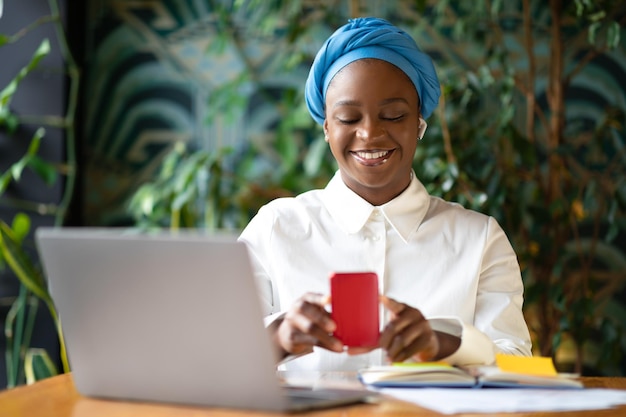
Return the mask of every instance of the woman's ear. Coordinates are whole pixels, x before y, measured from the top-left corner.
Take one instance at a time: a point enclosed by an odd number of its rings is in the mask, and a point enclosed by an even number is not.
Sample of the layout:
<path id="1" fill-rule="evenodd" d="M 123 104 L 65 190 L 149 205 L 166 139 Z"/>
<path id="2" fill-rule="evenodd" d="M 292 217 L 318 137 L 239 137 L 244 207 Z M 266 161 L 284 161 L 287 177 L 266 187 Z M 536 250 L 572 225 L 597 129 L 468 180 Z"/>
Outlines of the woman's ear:
<path id="1" fill-rule="evenodd" d="M 328 129 L 328 124 L 327 120 L 325 120 L 323 126 L 324 133 L 325 137 L 325 141 L 328 142 L 329 142 Z"/>

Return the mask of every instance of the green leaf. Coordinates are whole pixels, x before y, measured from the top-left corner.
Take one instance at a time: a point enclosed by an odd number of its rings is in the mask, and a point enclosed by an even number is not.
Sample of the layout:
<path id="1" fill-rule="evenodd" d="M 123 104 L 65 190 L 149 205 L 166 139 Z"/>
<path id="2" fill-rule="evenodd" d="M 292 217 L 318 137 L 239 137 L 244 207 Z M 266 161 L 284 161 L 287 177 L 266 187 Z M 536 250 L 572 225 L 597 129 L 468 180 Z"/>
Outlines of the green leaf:
<path id="1" fill-rule="evenodd" d="M 275 149 L 279 155 L 285 167 L 290 167 L 294 166 L 297 162 L 298 156 L 298 147 L 296 139 L 294 136 L 285 132 L 284 126 L 277 134 L 275 145 Z"/>
<path id="2" fill-rule="evenodd" d="M 44 39 L 39 46 L 33 55 L 30 62 L 26 66 L 22 68 L 16 76 L 0 93 L 0 114 L 2 114 L 8 106 L 13 95 L 17 89 L 17 86 L 25 76 L 29 74 L 50 51 L 50 44 L 48 39 Z"/>
<path id="3" fill-rule="evenodd" d="M 22 383 L 23 377 L 21 371 L 23 368 L 21 365 L 22 360 L 21 349 L 25 342 L 23 338 L 24 323 L 27 305 L 28 291 L 25 286 L 21 285 L 18 296 L 12 304 L 6 316 L 4 323 L 4 332 L 7 343 L 5 355 L 7 368 L 7 387 L 14 387 Z"/>
<path id="4" fill-rule="evenodd" d="M 588 18 L 593 22 L 599 22 L 606 17 L 606 13 L 603 9 L 599 11 L 589 15 Z"/>
<path id="5" fill-rule="evenodd" d="M 30 159 L 30 155 L 26 155 L 19 160 L 10 167 L 11 176 L 16 182 L 20 180 L 22 172 L 27 165 L 28 161 Z"/>
<path id="6" fill-rule="evenodd" d="M 27 152 L 28 155 L 35 155 L 38 151 L 40 147 L 41 140 L 45 134 L 45 129 L 41 127 L 36 130 L 30 143 Z"/>
<path id="7" fill-rule="evenodd" d="M 596 36 L 596 34 L 601 25 L 600 22 L 594 22 L 589 26 L 588 33 L 588 42 L 591 44 L 595 44 Z"/>
<path id="8" fill-rule="evenodd" d="M 10 39 L 7 35 L 1 34 L 0 35 L 0 46 L 2 46 L 8 43 L 9 39 Z"/>
<path id="9" fill-rule="evenodd" d="M 607 45 L 610 49 L 614 49 L 619 45 L 620 41 L 621 30 L 620 26 L 618 22 L 611 22 L 607 29 Z"/>
<path id="10" fill-rule="evenodd" d="M 183 206 L 191 201 L 195 193 L 195 188 L 189 187 L 177 195 L 172 203 L 171 207 L 173 211 L 179 211 Z"/>
<path id="11" fill-rule="evenodd" d="M 176 168 L 183 156 L 186 152 L 186 147 L 185 143 L 180 141 L 175 143 L 171 151 L 167 155 L 162 162 L 161 167 L 157 180 L 159 179 L 163 180 L 168 179 L 173 175 Z"/>
<path id="12" fill-rule="evenodd" d="M 9 102 L 16 90 L 19 82 L 21 78 L 15 77 L 0 93 L 0 109 L 4 112 L 9 112 L 4 108 L 8 107 Z"/>
<path id="13" fill-rule="evenodd" d="M 25 372 L 27 384 L 31 384 L 39 380 L 60 374 L 59 372 L 46 350 L 41 348 L 31 348 L 26 352 L 25 361 Z"/>
<path id="14" fill-rule="evenodd" d="M 145 216 L 149 216 L 153 212 L 155 203 L 155 197 L 153 191 L 154 187 L 148 186 L 143 186 L 138 191 L 133 197 L 131 201 L 131 208 L 135 214 L 136 217 Z"/>
<path id="15" fill-rule="evenodd" d="M 29 71 L 35 68 L 39 63 L 50 51 L 50 43 L 47 37 L 45 40 L 44 38 L 36 51 L 27 67 Z"/>
<path id="16" fill-rule="evenodd" d="M 498 17 L 501 11 L 502 7 L 503 0 L 494 0 L 491 5 L 491 15 L 494 19 Z"/>
<path id="17" fill-rule="evenodd" d="M 576 12 L 576 16 L 580 17 L 581 16 L 582 16 L 584 9 L 584 5 L 582 1 L 580 0 L 575 0 Z"/>
<path id="18" fill-rule="evenodd" d="M 8 187 L 11 181 L 11 172 L 12 171 L 8 170 L 0 176 L 0 197 Z"/>
<path id="19" fill-rule="evenodd" d="M 44 160 L 35 154 L 29 161 L 28 165 L 46 184 L 50 186 L 56 183 L 58 176 L 57 170 L 54 165 Z"/>
<path id="20" fill-rule="evenodd" d="M 41 139 L 45 133 L 45 129 L 39 128 L 35 133 L 32 139 L 26 154 L 11 166 L 9 168 L 0 178 L 0 195 L 7 188 L 11 178 L 18 182 L 21 177 L 21 175 L 25 167 L 29 165 L 36 152 L 38 151 Z"/>
<path id="21" fill-rule="evenodd" d="M 9 107 L 0 108 L 0 127 L 5 126 L 8 133 L 14 133 L 19 125 L 19 120 L 15 114 L 11 113 Z"/>
<path id="22" fill-rule="evenodd" d="M 24 250 L 21 246 L 21 243 L 11 228 L 4 222 L 0 220 L 0 249 L 7 263 L 23 285 L 38 297 L 47 303 L 52 304 L 52 300 L 49 294 L 45 280 L 41 271 L 37 269 Z"/>
<path id="23" fill-rule="evenodd" d="M 31 225 L 31 220 L 29 216 L 23 213 L 18 213 L 14 218 L 12 224 L 12 229 L 15 235 L 17 241 L 21 243 L 27 236 L 30 231 Z"/>
<path id="24" fill-rule="evenodd" d="M 304 164 L 304 170 L 306 175 L 312 176 L 318 173 L 325 157 L 328 147 L 326 141 L 320 137 L 311 144 L 307 153 L 305 157 Z"/>

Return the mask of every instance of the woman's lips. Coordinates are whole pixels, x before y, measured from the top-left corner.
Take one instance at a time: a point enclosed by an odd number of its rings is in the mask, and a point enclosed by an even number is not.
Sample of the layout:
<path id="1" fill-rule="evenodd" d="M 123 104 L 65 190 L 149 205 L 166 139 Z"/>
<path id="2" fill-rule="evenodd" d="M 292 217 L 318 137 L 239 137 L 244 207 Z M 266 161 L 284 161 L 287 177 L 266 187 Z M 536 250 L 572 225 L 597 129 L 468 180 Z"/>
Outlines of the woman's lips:
<path id="1" fill-rule="evenodd" d="M 382 164 L 386 162 L 393 151 L 394 150 L 373 150 L 371 151 L 352 151 L 351 154 L 358 162 L 364 165 L 370 166 L 374 166 Z"/>

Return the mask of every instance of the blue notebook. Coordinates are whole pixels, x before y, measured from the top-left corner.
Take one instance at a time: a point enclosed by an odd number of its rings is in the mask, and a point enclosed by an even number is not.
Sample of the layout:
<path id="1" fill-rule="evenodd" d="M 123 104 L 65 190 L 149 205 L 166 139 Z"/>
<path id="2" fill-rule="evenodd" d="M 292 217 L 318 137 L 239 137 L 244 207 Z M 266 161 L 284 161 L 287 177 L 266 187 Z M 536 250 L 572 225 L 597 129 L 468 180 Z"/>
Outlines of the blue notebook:
<path id="1" fill-rule="evenodd" d="M 359 375 L 360 380 L 366 385 L 377 388 L 400 387 L 439 387 L 462 388 L 498 387 L 521 388 L 571 388 L 578 389 L 583 388 L 583 384 L 574 377 L 564 374 L 544 375 L 515 372 L 503 370 L 496 365 L 490 366 L 479 366 L 461 367 L 453 366 L 443 362 L 425 362 L 423 363 L 397 364 L 386 366 L 377 366 L 360 370 Z"/>

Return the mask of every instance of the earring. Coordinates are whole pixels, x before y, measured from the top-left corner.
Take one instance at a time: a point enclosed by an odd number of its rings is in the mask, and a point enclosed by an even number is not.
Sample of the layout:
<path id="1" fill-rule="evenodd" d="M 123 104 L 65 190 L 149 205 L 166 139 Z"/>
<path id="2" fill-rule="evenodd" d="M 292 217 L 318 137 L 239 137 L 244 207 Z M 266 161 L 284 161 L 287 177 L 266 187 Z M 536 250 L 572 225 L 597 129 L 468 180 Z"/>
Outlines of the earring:
<path id="1" fill-rule="evenodd" d="M 418 140 L 421 140 L 423 137 L 427 128 L 427 124 L 425 120 L 424 119 L 420 117 L 419 119 L 418 134 Z"/>

